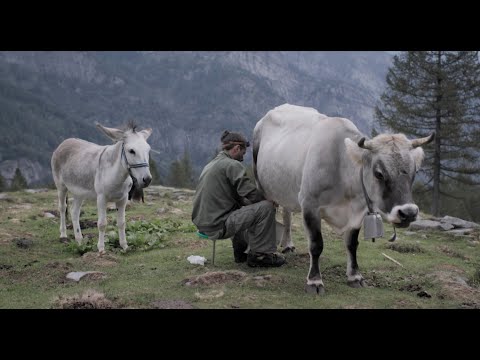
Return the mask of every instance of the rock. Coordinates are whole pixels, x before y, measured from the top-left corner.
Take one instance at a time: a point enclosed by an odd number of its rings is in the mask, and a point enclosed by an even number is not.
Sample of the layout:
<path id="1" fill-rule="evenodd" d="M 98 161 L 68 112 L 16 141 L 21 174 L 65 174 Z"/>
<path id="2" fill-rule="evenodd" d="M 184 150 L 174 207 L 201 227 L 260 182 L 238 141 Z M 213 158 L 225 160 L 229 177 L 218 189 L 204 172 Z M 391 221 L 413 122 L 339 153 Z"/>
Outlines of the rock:
<path id="1" fill-rule="evenodd" d="M 87 275 L 91 276 L 93 278 L 103 278 L 107 275 L 105 273 L 97 271 L 88 271 L 84 272 L 71 272 L 66 275 L 66 278 L 77 282 L 81 280 L 80 279 Z"/>
<path id="2" fill-rule="evenodd" d="M 431 229 L 440 230 L 444 230 L 441 225 L 440 222 L 436 221 L 428 220 L 418 220 L 409 224 L 409 230 L 433 230 Z"/>
<path id="3" fill-rule="evenodd" d="M 480 227 L 480 225 L 476 223 L 464 220 L 463 220 L 459 218 L 449 216 L 445 216 L 439 220 L 441 221 L 439 222 L 444 223 L 450 224 L 455 228 L 476 228 Z"/>

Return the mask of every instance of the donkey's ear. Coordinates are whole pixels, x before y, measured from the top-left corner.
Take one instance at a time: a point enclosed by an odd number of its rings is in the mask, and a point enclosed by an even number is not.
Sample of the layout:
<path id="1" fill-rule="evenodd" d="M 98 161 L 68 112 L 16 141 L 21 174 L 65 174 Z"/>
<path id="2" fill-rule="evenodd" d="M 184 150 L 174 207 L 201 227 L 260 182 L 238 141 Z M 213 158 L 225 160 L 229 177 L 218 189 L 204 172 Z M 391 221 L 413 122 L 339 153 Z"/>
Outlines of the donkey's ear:
<path id="1" fill-rule="evenodd" d="M 124 135 L 124 131 L 114 128 L 109 128 L 105 127 L 98 123 L 96 123 L 96 127 L 108 137 L 114 141 L 116 142 L 122 139 Z"/>
<path id="2" fill-rule="evenodd" d="M 139 132 L 138 133 L 143 136 L 145 140 L 147 140 L 149 136 L 150 136 L 152 132 L 152 128 L 148 128 L 146 129 L 145 129 Z"/>

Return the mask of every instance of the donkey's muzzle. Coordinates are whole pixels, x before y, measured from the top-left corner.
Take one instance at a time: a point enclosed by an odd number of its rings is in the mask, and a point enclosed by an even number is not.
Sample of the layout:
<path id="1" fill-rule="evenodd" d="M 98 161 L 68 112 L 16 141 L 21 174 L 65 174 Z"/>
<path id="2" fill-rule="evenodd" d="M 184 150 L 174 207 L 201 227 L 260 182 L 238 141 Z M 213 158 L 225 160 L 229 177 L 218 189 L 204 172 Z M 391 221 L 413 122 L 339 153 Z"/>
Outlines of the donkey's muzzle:
<path id="1" fill-rule="evenodd" d="M 151 182 L 152 178 L 151 176 L 147 176 L 143 178 L 143 187 L 148 187 Z"/>

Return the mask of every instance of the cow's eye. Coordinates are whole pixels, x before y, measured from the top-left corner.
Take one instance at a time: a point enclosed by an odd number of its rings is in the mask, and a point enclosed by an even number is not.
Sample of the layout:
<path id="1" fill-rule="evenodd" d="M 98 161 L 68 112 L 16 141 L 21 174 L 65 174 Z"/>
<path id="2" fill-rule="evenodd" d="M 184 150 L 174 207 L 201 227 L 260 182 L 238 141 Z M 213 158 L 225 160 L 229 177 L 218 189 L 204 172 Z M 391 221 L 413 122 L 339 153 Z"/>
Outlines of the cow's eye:
<path id="1" fill-rule="evenodd" d="M 135 155 L 135 151 L 132 149 L 130 149 L 129 152 L 130 153 L 133 155 Z"/>
<path id="2" fill-rule="evenodd" d="M 382 173 L 378 171 L 375 171 L 374 174 L 377 179 L 383 181 L 384 179 L 384 177 Z"/>

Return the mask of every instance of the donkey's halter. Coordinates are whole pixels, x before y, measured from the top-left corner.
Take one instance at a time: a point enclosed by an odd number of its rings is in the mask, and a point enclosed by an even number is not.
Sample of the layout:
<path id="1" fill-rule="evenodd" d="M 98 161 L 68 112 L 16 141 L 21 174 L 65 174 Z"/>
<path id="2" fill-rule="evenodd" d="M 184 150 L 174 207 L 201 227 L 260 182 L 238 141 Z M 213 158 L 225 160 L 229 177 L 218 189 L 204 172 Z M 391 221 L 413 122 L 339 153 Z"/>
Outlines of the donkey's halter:
<path id="1" fill-rule="evenodd" d="M 129 164 L 126 156 L 124 147 L 124 143 L 122 141 L 122 146 L 121 157 L 124 158 L 127 166 L 128 171 L 130 174 L 130 169 L 132 168 L 149 167 L 149 164 L 145 162 L 141 163 L 133 164 Z"/>

